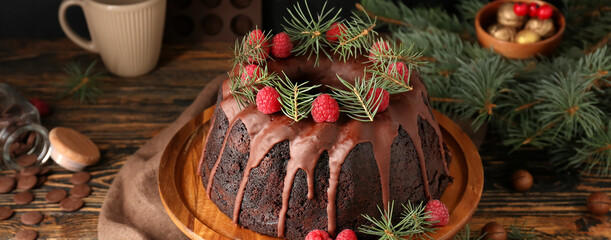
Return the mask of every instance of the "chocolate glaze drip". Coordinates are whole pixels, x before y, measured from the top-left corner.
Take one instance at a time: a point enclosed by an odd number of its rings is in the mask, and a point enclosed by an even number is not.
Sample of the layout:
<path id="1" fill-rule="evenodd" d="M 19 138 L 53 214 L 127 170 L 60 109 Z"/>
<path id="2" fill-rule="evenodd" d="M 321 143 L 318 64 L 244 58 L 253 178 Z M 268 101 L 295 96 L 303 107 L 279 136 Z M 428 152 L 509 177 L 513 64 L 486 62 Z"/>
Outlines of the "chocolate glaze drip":
<path id="1" fill-rule="evenodd" d="M 404 128 L 413 142 L 419 158 L 425 196 L 430 199 L 429 184 L 421 140 L 418 131 L 418 118 L 425 120 L 432 126 L 437 134 L 445 173 L 449 176 L 443 146 L 441 132 L 425 102 L 425 87 L 417 74 L 412 74 L 410 83 L 414 89 L 410 92 L 392 95 L 388 109 L 384 112 L 377 114 L 373 122 L 359 122 L 343 116 L 335 123 L 315 123 L 309 118 L 296 123 L 281 113 L 266 115 L 260 112 L 252 105 L 241 110 L 229 91 L 229 83 L 225 80 L 222 86 L 223 99 L 220 104 L 230 122 L 218 157 L 208 177 L 206 188 L 209 198 L 211 194 L 210 189 L 230 132 L 234 125 L 239 119 L 245 125 L 251 140 L 249 158 L 239 186 L 233 209 L 233 222 L 237 224 L 245 189 L 252 169 L 257 167 L 273 146 L 285 140 L 290 140 L 290 159 L 287 165 L 282 194 L 282 207 L 278 217 L 278 237 L 284 237 L 286 217 L 289 206 L 289 200 L 294 179 L 300 168 L 307 174 L 308 200 L 314 197 L 314 171 L 321 154 L 327 150 L 329 157 L 329 167 L 330 171 L 327 208 L 328 222 L 328 233 L 336 234 L 336 204 L 339 175 L 346 157 L 357 144 L 367 142 L 372 144 L 376 163 L 379 171 L 384 207 L 388 207 L 390 200 L 389 184 L 391 144 L 398 133 L 399 125 Z M 361 58 L 344 63 L 334 63 L 326 59 L 321 59 L 321 65 L 316 68 L 302 56 L 268 62 L 268 70 L 281 74 L 281 70 L 293 81 L 309 81 L 313 84 L 324 84 L 340 88 L 344 88 L 336 77 L 336 73 L 343 78 L 353 82 L 355 77 L 362 77 L 365 59 Z M 200 169 L 203 163 L 204 153 L 199 163 Z"/>

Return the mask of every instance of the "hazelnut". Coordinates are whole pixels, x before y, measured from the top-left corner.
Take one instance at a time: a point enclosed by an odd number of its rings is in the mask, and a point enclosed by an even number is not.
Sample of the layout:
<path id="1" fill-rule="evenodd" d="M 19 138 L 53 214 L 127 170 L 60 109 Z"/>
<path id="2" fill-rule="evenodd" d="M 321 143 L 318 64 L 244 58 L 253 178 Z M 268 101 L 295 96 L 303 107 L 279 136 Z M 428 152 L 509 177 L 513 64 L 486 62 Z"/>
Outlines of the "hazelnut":
<path id="1" fill-rule="evenodd" d="M 527 171 L 522 169 L 518 170 L 512 174 L 512 182 L 515 189 L 520 192 L 524 192 L 528 190 L 532 187 L 533 183 L 533 178 L 531 174 Z"/>
<path id="2" fill-rule="evenodd" d="M 587 200 L 587 207 L 590 212 L 595 215 L 600 215 L 598 216 L 606 215 L 609 211 L 611 207 L 611 201 L 607 194 L 606 194 L 602 192 L 595 192 L 591 194 L 590 195 Z"/>
<path id="3" fill-rule="evenodd" d="M 507 232 L 504 227 L 500 224 L 496 222 L 490 222 L 483 226 L 481 233 L 483 236 L 482 240 L 506 240 L 507 238 Z"/>

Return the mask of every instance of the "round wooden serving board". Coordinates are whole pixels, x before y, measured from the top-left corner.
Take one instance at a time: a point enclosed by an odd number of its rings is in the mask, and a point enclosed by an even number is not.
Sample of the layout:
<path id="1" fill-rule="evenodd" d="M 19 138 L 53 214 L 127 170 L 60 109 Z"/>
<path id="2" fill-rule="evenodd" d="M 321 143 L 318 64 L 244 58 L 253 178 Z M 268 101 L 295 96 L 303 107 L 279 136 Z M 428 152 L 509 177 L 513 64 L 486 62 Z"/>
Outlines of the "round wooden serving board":
<path id="1" fill-rule="evenodd" d="M 279 238 L 259 234 L 250 230 L 234 225 L 231 219 L 222 213 L 208 197 L 197 173 L 198 162 L 204 146 L 205 136 L 209 128 L 209 120 L 213 114 L 215 107 L 211 107 L 185 125 L 171 140 L 167 146 L 162 156 L 159 168 L 159 190 L 163 204 L 168 214 L 176 225 L 191 239 L 203 239 L 207 240 L 226 239 L 270 240 Z M 449 224 L 438 229 L 432 236 L 436 239 L 450 239 L 465 225 L 475 211 L 480 200 L 483 188 L 483 167 L 477 150 L 466 134 L 453 122 L 445 116 L 435 111 L 435 116 L 441 127 L 444 141 L 452 154 L 452 161 L 450 165 L 450 172 L 455 181 L 448 187 L 440 200 L 446 204 L 450 212 L 450 219 Z"/>

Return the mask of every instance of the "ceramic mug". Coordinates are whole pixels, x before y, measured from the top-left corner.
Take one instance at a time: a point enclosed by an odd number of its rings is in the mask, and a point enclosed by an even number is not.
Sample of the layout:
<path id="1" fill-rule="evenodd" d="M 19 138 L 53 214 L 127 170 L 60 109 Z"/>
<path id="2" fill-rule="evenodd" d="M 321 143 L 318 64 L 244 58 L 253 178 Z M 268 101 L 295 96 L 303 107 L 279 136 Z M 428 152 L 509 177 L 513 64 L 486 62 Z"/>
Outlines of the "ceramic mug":
<path id="1" fill-rule="evenodd" d="M 142 75 L 149 72 L 156 66 L 160 52 L 163 32 L 166 6 L 166 0 L 63 0 L 59 10 L 59 19 L 61 27 L 67 36 L 78 45 L 90 51 L 99 53 L 107 69 L 114 74 L 125 77 L 132 77 Z M 70 6 L 80 6 L 83 10 L 92 41 L 86 40 L 75 33 L 69 26 L 66 20 L 65 13 Z"/>

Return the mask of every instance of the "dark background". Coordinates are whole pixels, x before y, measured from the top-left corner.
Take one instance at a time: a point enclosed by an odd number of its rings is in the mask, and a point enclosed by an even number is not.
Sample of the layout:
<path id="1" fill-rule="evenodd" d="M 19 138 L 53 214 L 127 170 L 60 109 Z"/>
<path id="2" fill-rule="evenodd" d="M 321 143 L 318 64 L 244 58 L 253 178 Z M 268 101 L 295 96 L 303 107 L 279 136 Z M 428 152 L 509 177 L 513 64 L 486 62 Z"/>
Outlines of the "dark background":
<path id="1" fill-rule="evenodd" d="M 6 38 L 53 39 L 66 37 L 60 27 L 58 19 L 58 11 L 61 0 L 0 0 L 0 38 Z M 263 0 L 261 8 L 262 10 L 262 21 L 263 29 L 270 30 L 274 32 L 282 31 L 281 25 L 283 16 L 286 12 L 286 9 L 293 6 L 298 1 L 276 0 Z M 77 7 L 71 7 L 67 13 L 67 17 L 68 21 L 75 31 L 81 35 L 88 36 L 87 26 L 81 9 Z M 349 16 L 351 11 L 354 10 L 354 4 L 361 0 L 331 0 L 327 3 L 328 7 L 342 8 L 342 14 L 344 17 Z M 419 4 L 426 4 L 430 5 L 441 4 L 452 6 L 456 1 L 429 0 L 425 1 L 412 1 L 404 0 L 405 3 L 412 6 Z M 207 1 L 250 1 L 248 0 L 168 0 L 168 4 L 189 4 L 193 1 L 201 1 L 205 3 Z M 309 0 L 308 3 L 312 12 L 316 12 L 320 10 L 325 1 L 319 0 Z M 166 33 L 172 33 L 172 27 L 177 27 L 176 24 L 170 24 L 166 23 Z M 166 21 L 170 20 L 166 17 Z"/>

